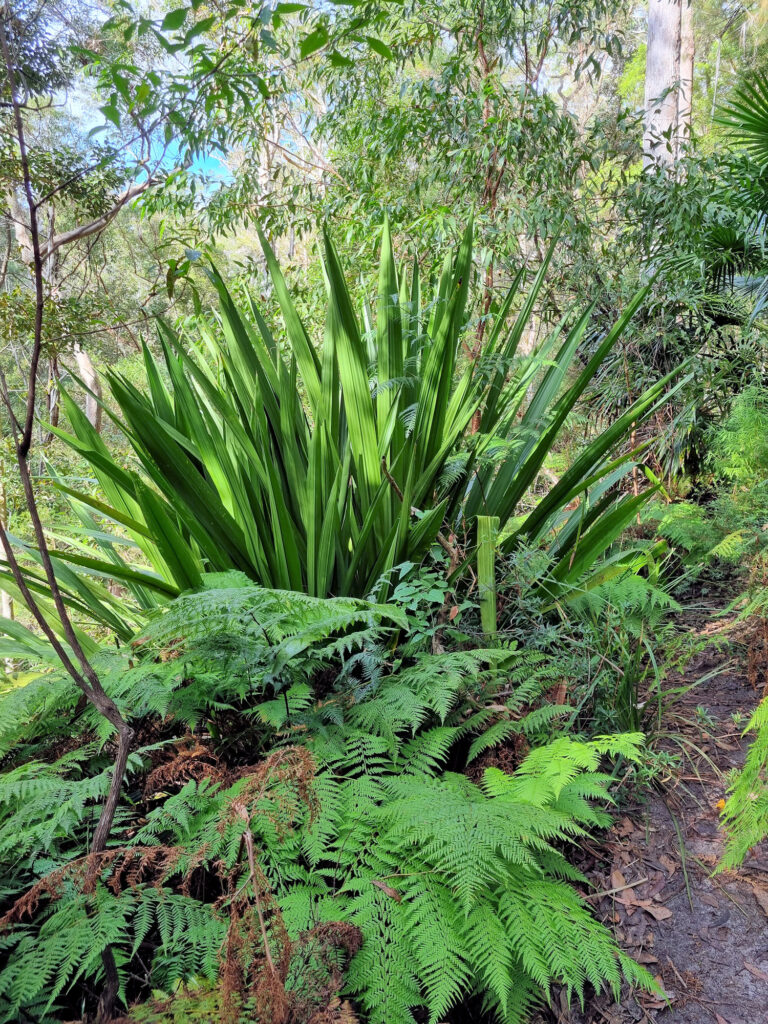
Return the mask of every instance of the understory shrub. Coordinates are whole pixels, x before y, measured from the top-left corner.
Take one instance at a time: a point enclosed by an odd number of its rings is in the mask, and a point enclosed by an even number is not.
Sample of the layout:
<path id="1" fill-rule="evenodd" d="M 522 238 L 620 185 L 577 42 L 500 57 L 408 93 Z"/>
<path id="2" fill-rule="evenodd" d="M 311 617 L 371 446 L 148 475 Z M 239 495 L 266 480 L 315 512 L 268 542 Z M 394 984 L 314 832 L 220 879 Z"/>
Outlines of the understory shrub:
<path id="1" fill-rule="evenodd" d="M 753 739 L 742 771 L 733 773 L 729 783 L 726 803 L 722 813 L 722 822 L 726 830 L 726 848 L 718 870 L 725 870 L 737 867 L 742 863 L 748 852 L 768 835 L 768 784 L 765 779 L 768 768 L 768 698 L 764 697 L 748 723 L 745 733 L 753 733 Z"/>
<path id="2" fill-rule="evenodd" d="M 768 538 L 765 528 L 768 523 L 768 446 L 765 439 L 768 434 L 768 392 L 761 386 L 751 385 L 735 397 L 728 416 L 710 430 L 708 464 L 715 490 L 714 497 L 706 504 L 679 502 L 655 513 L 659 516 L 659 532 L 683 553 L 686 565 L 692 573 L 717 562 L 732 566 L 748 563 L 763 556 Z"/>
<path id="3" fill-rule="evenodd" d="M 443 1020 L 452 1009 L 474 999 L 499 1021 L 520 1022 L 556 983 L 581 1000 L 587 985 L 653 984 L 586 909 L 572 883 L 585 883 L 567 859 L 568 844 L 609 821 L 610 779 L 600 768 L 604 756 L 638 757 L 638 735 L 582 741 L 555 733 L 568 708 L 547 699 L 558 674 L 543 654 L 509 644 L 479 649 L 449 621 L 442 626 L 452 650 L 435 649 L 431 631 L 408 633 L 408 610 L 352 599 L 322 600 L 261 589 L 235 574 L 211 580 L 209 590 L 179 598 L 126 649 L 102 654 L 99 668 L 106 688 L 119 703 L 137 709 L 138 745 L 132 759 L 110 847 L 100 857 L 88 857 L 88 840 L 108 778 L 109 737 L 52 670 L 0 697 L 0 742 L 6 762 L 0 781 L 0 826 L 3 968 L 0 972 L 0 1019 L 53 1021 L 87 1006 L 103 975 L 102 951 L 109 945 L 115 956 L 124 1003 L 147 999 L 152 991 L 172 994 L 179 983 L 196 986 L 224 1020 L 307 1023 L 321 1007 L 385 1024 Z M 494 765 L 494 751 L 520 738 L 508 772 Z"/>
<path id="4" fill-rule="evenodd" d="M 464 345 L 472 271 L 471 224 L 454 259 L 447 258 L 435 295 L 424 296 L 416 262 L 412 276 L 395 264 L 388 229 L 384 229 L 376 317 L 357 318 L 337 253 L 326 236 L 324 265 L 328 308 L 323 345 L 313 347 L 266 239 L 263 247 L 284 327 L 273 333 L 254 302 L 239 308 L 216 270 L 209 270 L 220 306 L 180 332 L 161 326 L 159 360 L 145 347 L 145 389 L 114 373 L 106 373 L 114 408 L 104 407 L 131 453 L 130 461 L 112 454 L 71 397 L 61 397 L 72 432 L 51 428 L 90 466 L 100 494 L 58 483 L 72 499 L 86 533 L 57 542 L 53 562 L 72 611 L 128 640 L 150 609 L 200 585 L 206 573 L 237 570 L 264 586 L 328 595 L 387 596 L 392 569 L 407 561 L 419 564 L 438 543 L 449 555 L 453 572 L 472 557 L 478 515 L 497 516 L 505 550 L 553 536 L 547 572 L 560 588 L 586 573 L 616 539 L 648 495 L 623 494 L 618 483 L 636 465 L 637 451 L 615 457 L 624 440 L 668 395 L 671 374 L 652 386 L 584 447 L 539 501 L 520 518 L 518 508 L 550 455 L 575 405 L 645 296 L 641 290 L 587 354 L 581 348 L 593 311 L 563 320 L 532 356 L 520 357 L 518 347 L 542 287 L 554 246 L 528 288 L 520 272 L 495 313 L 480 352 L 468 355 Z M 45 592 L 37 551 L 19 542 L 32 588 Z M 0 582 L 15 594 L 17 587 L 0 566 Z M 117 581 L 128 591 L 116 596 L 102 581 Z"/>

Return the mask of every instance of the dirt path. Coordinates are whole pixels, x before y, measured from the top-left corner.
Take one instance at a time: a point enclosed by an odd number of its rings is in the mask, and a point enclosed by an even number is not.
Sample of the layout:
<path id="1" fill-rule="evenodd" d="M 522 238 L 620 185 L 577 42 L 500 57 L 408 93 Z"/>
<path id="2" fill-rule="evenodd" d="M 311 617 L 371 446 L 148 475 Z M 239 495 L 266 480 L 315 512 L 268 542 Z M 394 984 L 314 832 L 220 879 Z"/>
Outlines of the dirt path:
<path id="1" fill-rule="evenodd" d="M 743 623 L 723 638 L 723 619 L 714 617 L 718 609 L 700 607 L 685 614 L 685 626 L 710 642 L 689 664 L 679 684 L 702 681 L 667 711 L 656 749 L 685 754 L 681 767 L 640 806 L 625 811 L 600 846 L 592 850 L 590 877 L 598 892 L 590 899 L 602 920 L 613 926 L 621 945 L 659 979 L 670 1002 L 628 995 L 619 1006 L 606 996 L 594 1000 L 585 1012 L 564 1011 L 553 1018 L 563 1024 L 625 1024 L 642 1021 L 657 1024 L 768 1024 L 768 842 L 757 848 L 739 871 L 710 877 L 724 847 L 718 819 L 726 772 L 742 764 L 748 743 L 739 736 L 759 697 L 747 679 L 745 632 Z M 760 671 L 760 650 L 750 669 Z"/>

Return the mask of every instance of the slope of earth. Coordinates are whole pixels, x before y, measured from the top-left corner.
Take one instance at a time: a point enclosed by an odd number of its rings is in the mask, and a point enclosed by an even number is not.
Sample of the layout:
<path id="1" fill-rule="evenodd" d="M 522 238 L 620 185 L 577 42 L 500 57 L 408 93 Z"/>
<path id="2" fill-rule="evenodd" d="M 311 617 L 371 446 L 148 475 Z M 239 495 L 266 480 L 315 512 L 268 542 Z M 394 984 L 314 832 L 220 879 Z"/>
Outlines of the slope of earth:
<path id="1" fill-rule="evenodd" d="M 640 806 L 625 808 L 603 842 L 585 853 L 588 859 L 584 867 L 595 889 L 589 899 L 601 919 L 612 927 L 622 947 L 655 974 L 668 1000 L 629 993 L 617 1005 L 609 995 L 593 998 L 584 1011 L 567 1008 L 566 1002 L 547 1019 L 562 1024 L 768 1024 L 768 842 L 757 847 L 739 870 L 712 876 L 724 848 L 718 819 L 727 773 L 743 764 L 749 741 L 740 735 L 765 686 L 768 648 L 765 622 L 734 624 L 718 616 L 727 600 L 708 606 L 702 598 L 685 612 L 682 623 L 707 644 L 689 663 L 683 676 L 669 680 L 672 686 L 691 687 L 666 709 L 654 748 L 683 755 L 681 764 Z"/>

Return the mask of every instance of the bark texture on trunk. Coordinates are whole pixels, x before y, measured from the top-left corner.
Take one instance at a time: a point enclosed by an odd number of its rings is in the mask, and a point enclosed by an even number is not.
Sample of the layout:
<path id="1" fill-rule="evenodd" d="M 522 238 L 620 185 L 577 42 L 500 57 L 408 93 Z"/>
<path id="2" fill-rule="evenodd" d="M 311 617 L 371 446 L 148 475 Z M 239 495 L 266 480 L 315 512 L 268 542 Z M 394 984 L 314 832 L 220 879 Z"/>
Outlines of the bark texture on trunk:
<path id="1" fill-rule="evenodd" d="M 693 22 L 693 9 L 692 0 L 681 0 L 680 61 L 677 113 L 677 159 L 682 156 L 691 134 L 692 112 L 692 95 L 694 71 L 695 46 Z"/>
<path id="2" fill-rule="evenodd" d="M 76 361 L 80 377 L 93 394 L 86 392 L 85 405 L 85 410 L 87 418 L 96 431 L 100 433 L 102 424 L 102 409 L 101 405 L 102 389 L 99 375 L 88 352 L 76 345 L 73 351 Z"/>
<path id="3" fill-rule="evenodd" d="M 645 93 L 645 129 L 643 146 L 645 167 L 659 163 L 668 166 L 673 165 L 676 157 L 678 122 L 678 85 L 680 80 L 681 38 L 681 7 L 688 0 L 649 0 Z"/>
<path id="4" fill-rule="evenodd" d="M 0 590 L 0 616 L 7 619 L 14 619 L 14 614 L 13 601 L 10 595 L 6 591 Z M 8 658 L 0 662 L 0 666 L 4 672 L 9 673 L 13 672 L 13 659 Z"/>

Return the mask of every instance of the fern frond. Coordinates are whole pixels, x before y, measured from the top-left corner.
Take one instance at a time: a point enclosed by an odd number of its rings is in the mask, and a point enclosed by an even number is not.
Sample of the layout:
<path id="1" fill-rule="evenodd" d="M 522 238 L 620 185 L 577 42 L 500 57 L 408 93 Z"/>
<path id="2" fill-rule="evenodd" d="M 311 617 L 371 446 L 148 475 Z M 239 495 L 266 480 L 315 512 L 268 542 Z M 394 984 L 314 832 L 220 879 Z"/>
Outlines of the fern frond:
<path id="1" fill-rule="evenodd" d="M 725 851 L 717 871 L 733 869 L 741 864 L 751 848 L 764 839 L 768 833 L 768 782 L 765 777 L 768 766 L 768 698 L 764 698 L 758 706 L 745 729 L 745 734 L 754 733 L 754 739 L 749 749 L 743 769 L 738 773 L 729 785 L 725 807 L 722 813 L 722 822 L 727 832 Z"/>

